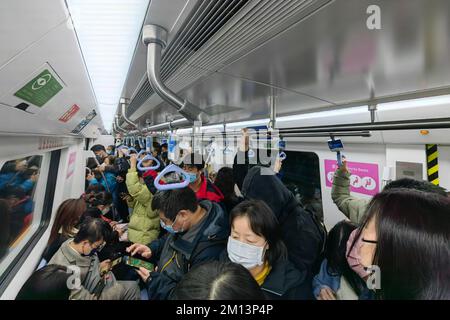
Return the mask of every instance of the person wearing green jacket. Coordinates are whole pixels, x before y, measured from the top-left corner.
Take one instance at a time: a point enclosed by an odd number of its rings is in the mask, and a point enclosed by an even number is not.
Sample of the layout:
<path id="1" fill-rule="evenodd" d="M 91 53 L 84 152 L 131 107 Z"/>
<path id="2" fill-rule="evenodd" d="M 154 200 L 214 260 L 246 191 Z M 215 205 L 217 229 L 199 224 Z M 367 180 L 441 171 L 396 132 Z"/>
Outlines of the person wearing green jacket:
<path id="1" fill-rule="evenodd" d="M 336 204 L 340 211 L 346 215 L 353 223 L 359 224 L 362 222 L 368 208 L 371 199 L 361 198 L 355 197 L 350 195 L 350 178 L 351 174 L 348 170 L 346 160 L 343 159 L 342 164 L 335 172 L 333 181 L 331 194 L 333 202 Z M 403 178 L 401 179 L 395 180 L 388 183 L 383 190 L 387 190 L 397 188 L 421 190 L 420 191 L 439 194 L 440 196 L 447 197 L 447 190 L 439 186 L 437 186 L 427 181 L 418 180 L 407 178 Z"/>
<path id="2" fill-rule="evenodd" d="M 358 224 L 362 221 L 368 205 L 371 199 L 359 198 L 350 195 L 350 178 L 351 174 L 348 170 L 346 160 L 343 159 L 342 164 L 335 172 L 333 180 L 331 195 L 333 201 L 337 206 L 341 212 L 349 218 L 354 223 Z"/>
<path id="3" fill-rule="evenodd" d="M 130 196 L 126 198 L 128 206 L 133 209 L 130 218 L 128 226 L 128 240 L 134 243 L 147 244 L 158 238 L 160 230 L 160 221 L 158 213 L 153 211 L 151 208 L 152 198 L 153 196 L 147 187 L 142 178 L 139 177 L 136 167 L 137 161 L 136 155 L 131 155 L 130 160 L 130 168 L 126 176 L 126 185 Z"/>

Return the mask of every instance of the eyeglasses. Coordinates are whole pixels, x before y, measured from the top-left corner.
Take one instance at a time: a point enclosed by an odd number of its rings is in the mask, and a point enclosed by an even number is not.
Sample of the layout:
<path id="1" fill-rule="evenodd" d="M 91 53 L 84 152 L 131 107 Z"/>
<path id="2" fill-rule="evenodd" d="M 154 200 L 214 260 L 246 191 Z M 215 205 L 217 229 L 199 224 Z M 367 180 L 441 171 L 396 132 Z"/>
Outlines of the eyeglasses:
<path id="1" fill-rule="evenodd" d="M 367 240 L 363 238 L 360 240 L 363 242 L 374 244 L 377 244 L 378 242 L 374 240 Z"/>

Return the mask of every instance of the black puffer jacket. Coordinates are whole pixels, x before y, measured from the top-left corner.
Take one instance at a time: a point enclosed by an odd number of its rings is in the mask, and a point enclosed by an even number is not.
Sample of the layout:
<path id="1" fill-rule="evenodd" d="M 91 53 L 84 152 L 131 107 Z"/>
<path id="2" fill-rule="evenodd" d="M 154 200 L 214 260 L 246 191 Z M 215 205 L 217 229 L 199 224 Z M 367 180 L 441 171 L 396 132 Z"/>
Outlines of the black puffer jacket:
<path id="1" fill-rule="evenodd" d="M 284 259 L 278 259 L 265 280 L 261 287 L 267 299 L 274 300 L 313 300 L 311 281 L 310 282 L 306 271 L 300 271 L 295 268 L 291 261 Z"/>
<path id="2" fill-rule="evenodd" d="M 320 267 L 320 258 L 326 237 L 326 231 L 319 222 L 315 218 L 313 214 L 303 209 L 301 205 L 292 193 L 289 191 L 275 174 L 271 175 L 261 170 L 271 170 L 268 168 L 264 168 L 256 166 L 249 170 L 243 183 L 242 192 L 246 199 L 250 199 L 263 200 L 272 210 L 279 221 L 283 236 L 283 240 L 287 246 L 289 258 L 300 271 L 306 270 L 310 279 Z"/>

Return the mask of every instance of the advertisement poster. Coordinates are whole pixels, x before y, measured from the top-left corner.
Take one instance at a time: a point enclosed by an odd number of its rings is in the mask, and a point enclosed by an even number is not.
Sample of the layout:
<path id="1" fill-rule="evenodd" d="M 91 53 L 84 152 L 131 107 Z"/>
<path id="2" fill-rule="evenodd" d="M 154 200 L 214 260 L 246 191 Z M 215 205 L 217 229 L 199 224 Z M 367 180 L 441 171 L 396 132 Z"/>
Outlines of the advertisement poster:
<path id="1" fill-rule="evenodd" d="M 351 175 L 350 179 L 351 191 L 357 193 L 373 196 L 377 194 L 380 190 L 380 186 L 378 164 L 369 163 L 351 162 L 347 162 L 347 166 Z M 332 187 L 332 185 L 334 174 L 337 168 L 336 160 L 325 160 L 325 164 L 326 184 L 327 187 Z"/>
<path id="2" fill-rule="evenodd" d="M 69 156 L 67 172 L 66 179 L 70 178 L 73 174 L 75 169 L 76 156 L 76 152 L 72 152 Z"/>

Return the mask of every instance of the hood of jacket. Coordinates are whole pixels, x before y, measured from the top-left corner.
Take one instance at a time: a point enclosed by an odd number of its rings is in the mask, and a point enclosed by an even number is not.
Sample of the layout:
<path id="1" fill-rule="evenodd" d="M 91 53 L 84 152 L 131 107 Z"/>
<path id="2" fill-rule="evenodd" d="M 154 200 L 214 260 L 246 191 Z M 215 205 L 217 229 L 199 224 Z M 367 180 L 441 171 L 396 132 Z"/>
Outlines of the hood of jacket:
<path id="1" fill-rule="evenodd" d="M 208 212 L 206 219 L 202 223 L 202 227 L 200 227 L 198 231 L 199 233 L 195 235 L 195 239 L 193 242 L 187 241 L 183 239 L 183 234 L 170 235 L 171 241 L 171 246 L 184 254 L 189 259 L 199 242 L 208 242 L 227 241 L 229 234 L 229 230 L 228 221 L 222 207 L 216 203 L 206 200 L 202 200 L 198 204 Z"/>
<path id="2" fill-rule="evenodd" d="M 249 170 L 243 182 L 242 193 L 247 200 L 263 200 L 272 210 L 277 217 L 280 223 L 284 220 L 289 212 L 286 208 L 287 204 L 292 204 L 292 201 L 297 201 L 291 192 L 286 188 L 282 182 L 270 168 L 255 166 Z"/>

